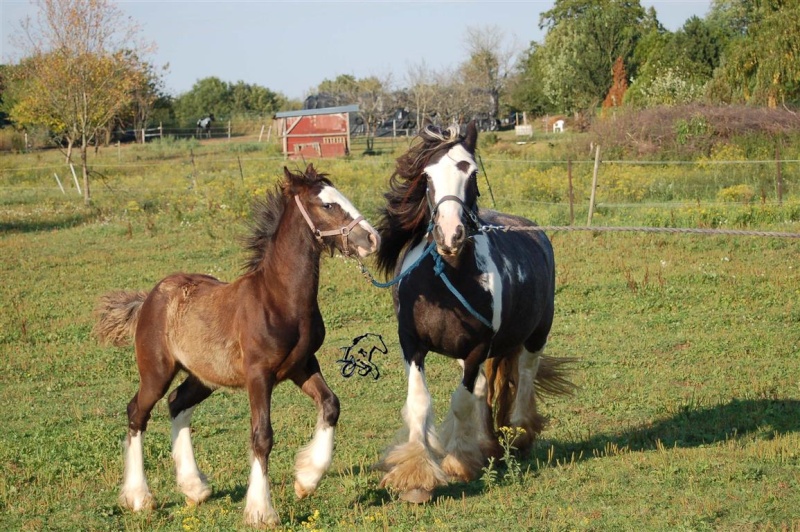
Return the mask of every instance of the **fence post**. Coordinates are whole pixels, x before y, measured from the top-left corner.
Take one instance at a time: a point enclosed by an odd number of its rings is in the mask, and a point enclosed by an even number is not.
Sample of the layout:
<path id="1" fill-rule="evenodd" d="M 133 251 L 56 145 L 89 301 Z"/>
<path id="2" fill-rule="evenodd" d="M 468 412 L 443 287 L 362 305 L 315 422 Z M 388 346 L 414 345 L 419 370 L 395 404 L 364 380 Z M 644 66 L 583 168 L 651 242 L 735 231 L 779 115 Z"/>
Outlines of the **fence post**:
<path id="1" fill-rule="evenodd" d="M 777 168 L 776 183 L 776 188 L 778 203 L 780 205 L 782 205 L 782 194 L 783 190 L 782 175 L 782 168 L 780 152 L 780 140 L 777 141 L 776 148 L 776 164 Z"/>
<path id="2" fill-rule="evenodd" d="M 262 140 L 263 135 L 265 127 L 267 127 L 263 123 L 259 134 L 258 142 L 260 143 Z"/>
<path id="3" fill-rule="evenodd" d="M 231 122 L 230 120 L 228 121 L 227 134 L 228 140 L 232 139 L 231 138 Z"/>
<path id="4" fill-rule="evenodd" d="M 78 192 L 79 195 L 82 195 L 82 191 L 81 191 L 80 187 L 74 167 L 72 163 L 70 163 L 69 166 L 73 177 L 74 183 Z"/>
<path id="5" fill-rule="evenodd" d="M 572 174 L 572 163 L 571 158 L 568 161 L 568 175 L 569 197 L 570 225 L 574 225 L 574 194 Z"/>
<path id="6" fill-rule="evenodd" d="M 60 179 L 59 178 L 57 174 L 57 173 L 54 172 L 54 175 L 62 194 L 66 195 L 66 193 Z"/>
<path id="7" fill-rule="evenodd" d="M 194 193 L 197 194 L 197 185 L 195 173 L 196 168 L 195 163 L 194 155 L 192 149 L 190 149 L 190 156 L 192 167 L 192 172 L 191 176 L 192 180 L 193 188 Z"/>
<path id="8" fill-rule="evenodd" d="M 595 204 L 598 172 L 600 159 L 600 146 L 599 143 L 596 147 L 595 159 L 591 192 L 587 225 L 587 226 L 591 226 Z"/>
<path id="9" fill-rule="evenodd" d="M 160 140 L 163 140 L 163 125 L 161 121 L 159 124 L 159 136 Z"/>

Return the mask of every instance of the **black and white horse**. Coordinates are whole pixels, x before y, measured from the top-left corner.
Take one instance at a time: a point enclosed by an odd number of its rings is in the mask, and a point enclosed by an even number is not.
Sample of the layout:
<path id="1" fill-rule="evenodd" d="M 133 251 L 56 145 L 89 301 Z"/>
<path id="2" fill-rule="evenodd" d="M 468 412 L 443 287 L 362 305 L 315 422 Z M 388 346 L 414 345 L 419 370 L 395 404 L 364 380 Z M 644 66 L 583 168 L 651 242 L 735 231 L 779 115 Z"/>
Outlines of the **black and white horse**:
<path id="1" fill-rule="evenodd" d="M 211 124 L 214 122 L 215 118 L 213 114 L 209 114 L 207 117 L 202 118 L 197 121 L 196 135 L 199 139 L 204 136 L 211 139 Z"/>
<path id="2" fill-rule="evenodd" d="M 389 449 L 379 465 L 386 473 L 380 484 L 398 490 L 405 501 L 424 502 L 430 499 L 434 488 L 454 479 L 468 481 L 477 477 L 488 457 L 500 454 L 497 432 L 501 427 L 518 427 L 515 448 L 528 450 L 535 436 L 543 429 L 545 418 L 537 412 L 536 395 L 544 392 L 559 394 L 571 392 L 565 365 L 572 360 L 542 355 L 554 317 L 555 269 L 553 247 L 544 233 L 528 229 L 536 224 L 521 217 L 477 208 L 478 192 L 476 155 L 477 127 L 472 121 L 462 137 L 455 127 L 445 130 L 429 126 L 420 133 L 418 142 L 398 159 L 378 228 L 383 243 L 377 255 L 379 269 L 400 279 L 392 290 L 400 343 L 409 380 L 407 398 L 402 414 L 408 431 L 402 442 Z M 434 428 L 432 403 L 425 376 L 425 359 L 429 350 L 456 359 L 463 369 L 462 379 L 452 396 L 450 410 L 439 432 Z M 492 224 L 513 230 L 490 230 Z"/>

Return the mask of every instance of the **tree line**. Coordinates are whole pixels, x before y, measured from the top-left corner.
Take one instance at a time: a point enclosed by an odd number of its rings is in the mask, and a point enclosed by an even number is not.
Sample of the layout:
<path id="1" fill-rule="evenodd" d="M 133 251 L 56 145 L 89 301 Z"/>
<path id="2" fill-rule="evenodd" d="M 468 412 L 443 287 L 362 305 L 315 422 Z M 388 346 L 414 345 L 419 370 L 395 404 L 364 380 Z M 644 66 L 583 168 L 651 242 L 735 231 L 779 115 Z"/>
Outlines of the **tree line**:
<path id="1" fill-rule="evenodd" d="M 37 16 L 22 23 L 22 31 L 14 44 L 23 59 L 0 68 L 0 117 L 16 128 L 47 130 L 70 158 L 74 147 L 78 147 L 84 174 L 85 201 L 89 202 L 87 155 L 90 143 L 107 142 L 115 129 L 139 129 L 160 123 L 173 128 L 194 127 L 198 119 L 211 113 L 218 119 L 269 119 L 275 112 L 312 106 L 358 104 L 360 125 L 368 137 L 378 134 L 387 123 L 410 128 L 428 119 L 445 125 L 477 118 L 484 129 L 495 129 L 506 118 L 522 111 L 531 116 L 562 114 L 591 119 L 599 107 L 648 107 L 702 102 L 713 104 L 747 104 L 757 106 L 797 106 L 800 95 L 800 0 L 714 0 L 705 18 L 692 17 L 676 32 L 665 30 L 653 8 L 645 9 L 638 0 L 555 0 L 553 8 L 541 14 L 538 24 L 546 33 L 542 42 L 532 42 L 520 51 L 497 26 L 467 28 L 463 42 L 466 60 L 449 68 L 434 70 L 423 61 L 410 65 L 405 73 L 359 78 L 345 74 L 321 81 L 304 103 L 269 89 L 242 81 L 228 82 L 212 76 L 197 81 L 188 92 L 172 96 L 163 89 L 164 70 L 144 60 L 155 44 L 142 42 L 140 28 L 110 0 L 36 0 Z"/>

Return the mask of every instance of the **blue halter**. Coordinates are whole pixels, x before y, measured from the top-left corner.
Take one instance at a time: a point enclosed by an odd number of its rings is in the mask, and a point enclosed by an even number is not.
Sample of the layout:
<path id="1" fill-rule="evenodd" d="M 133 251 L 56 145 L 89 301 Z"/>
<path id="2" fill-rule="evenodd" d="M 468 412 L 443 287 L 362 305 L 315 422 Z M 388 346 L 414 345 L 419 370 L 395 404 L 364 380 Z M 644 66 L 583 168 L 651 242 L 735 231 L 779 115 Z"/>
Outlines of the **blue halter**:
<path id="1" fill-rule="evenodd" d="M 436 249 L 435 241 L 431 241 L 425 248 L 421 254 L 409 267 L 394 278 L 384 283 L 371 279 L 372 284 L 379 288 L 386 288 L 397 284 L 421 263 L 428 254 L 432 255 L 434 260 L 434 272 L 437 277 L 441 278 L 445 285 L 471 315 L 488 328 L 495 330 L 491 322 L 475 310 L 455 287 L 444 272 L 445 268 L 445 263 L 441 256 Z M 433 224 L 432 220 L 428 227 L 428 233 L 432 230 Z"/>

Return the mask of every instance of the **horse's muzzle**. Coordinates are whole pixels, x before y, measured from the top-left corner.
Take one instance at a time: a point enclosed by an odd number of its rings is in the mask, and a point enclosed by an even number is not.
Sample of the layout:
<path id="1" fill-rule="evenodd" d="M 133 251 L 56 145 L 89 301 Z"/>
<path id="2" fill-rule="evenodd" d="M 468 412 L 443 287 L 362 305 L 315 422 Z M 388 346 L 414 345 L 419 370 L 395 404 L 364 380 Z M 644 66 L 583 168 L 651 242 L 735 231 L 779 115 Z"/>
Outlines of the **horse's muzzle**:
<path id="1" fill-rule="evenodd" d="M 448 244 L 448 242 L 440 225 L 436 224 L 433 229 L 433 236 L 438 252 L 443 258 L 448 256 L 453 257 L 458 255 L 467 239 L 466 231 L 463 224 L 459 224 L 456 228 Z"/>

